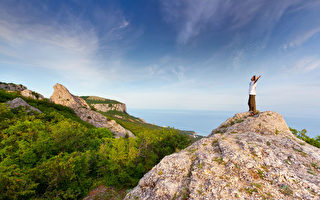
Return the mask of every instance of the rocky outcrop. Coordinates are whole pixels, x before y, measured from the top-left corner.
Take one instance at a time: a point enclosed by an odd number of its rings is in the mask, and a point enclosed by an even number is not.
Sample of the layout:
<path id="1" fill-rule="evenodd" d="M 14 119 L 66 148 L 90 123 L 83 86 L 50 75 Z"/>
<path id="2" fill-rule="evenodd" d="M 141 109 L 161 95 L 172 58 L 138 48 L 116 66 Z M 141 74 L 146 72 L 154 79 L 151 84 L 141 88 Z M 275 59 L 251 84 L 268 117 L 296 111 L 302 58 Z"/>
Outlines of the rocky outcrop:
<path id="1" fill-rule="evenodd" d="M 105 112 L 112 110 L 118 111 L 121 112 L 127 113 L 126 105 L 124 104 L 91 104 L 95 109 L 100 111 Z"/>
<path id="2" fill-rule="evenodd" d="M 138 185 L 124 199 L 154 200 L 177 199 L 260 199 L 320 199 L 320 149 L 310 145 L 295 137 L 290 131 L 281 115 L 272 111 L 267 111 L 254 116 L 249 116 L 249 113 L 240 113 L 229 119 L 213 131 L 211 135 L 196 142 L 187 148 L 177 153 L 167 156 L 141 179 Z"/>
<path id="3" fill-rule="evenodd" d="M 44 96 L 38 93 L 32 91 L 28 89 L 24 89 L 26 90 L 22 90 L 20 93 L 21 95 L 25 97 L 30 98 L 37 100 L 43 100 L 44 98 Z"/>
<path id="4" fill-rule="evenodd" d="M 127 135 L 130 137 L 135 137 L 133 133 L 128 130 L 127 130 L 113 120 L 108 119 L 107 117 L 101 114 L 90 109 L 90 107 L 86 102 L 86 101 L 79 97 L 71 94 L 63 85 L 57 83 L 54 87 L 54 92 L 50 98 L 52 102 L 66 106 L 67 106 L 73 109 L 78 116 L 83 120 L 95 126 L 96 127 L 105 127 L 115 134 L 115 137 L 124 137 Z"/>
<path id="5" fill-rule="evenodd" d="M 0 89 L 3 89 L 9 91 L 22 91 L 26 89 L 28 88 L 20 84 L 19 85 L 11 83 L 6 83 L 0 82 Z"/>
<path id="6" fill-rule="evenodd" d="M 147 123 L 144 119 L 140 118 L 137 119 L 139 120 L 143 123 Z"/>
<path id="7" fill-rule="evenodd" d="M 21 106 L 25 108 L 27 112 L 34 111 L 41 113 L 42 112 L 38 109 L 32 106 L 31 106 L 21 98 L 19 97 L 20 98 L 16 98 L 11 101 L 6 102 L 6 103 L 9 107 L 11 109 L 19 107 L 21 107 Z"/>
<path id="8" fill-rule="evenodd" d="M 20 84 L 6 83 L 0 82 L 0 89 L 6 90 L 9 91 L 15 91 L 20 92 L 21 95 L 25 97 L 34 99 L 39 100 L 45 99 L 44 98 L 44 96 L 40 94 L 35 92 L 28 89 L 27 88 L 27 87 Z"/>
<path id="9" fill-rule="evenodd" d="M 81 98 L 77 96 L 71 94 L 67 88 L 62 85 L 57 83 L 57 84 L 54 85 L 54 92 L 50 98 L 51 101 L 57 104 L 60 104 L 71 108 L 75 110 L 81 108 L 90 109 L 90 106 Z"/>

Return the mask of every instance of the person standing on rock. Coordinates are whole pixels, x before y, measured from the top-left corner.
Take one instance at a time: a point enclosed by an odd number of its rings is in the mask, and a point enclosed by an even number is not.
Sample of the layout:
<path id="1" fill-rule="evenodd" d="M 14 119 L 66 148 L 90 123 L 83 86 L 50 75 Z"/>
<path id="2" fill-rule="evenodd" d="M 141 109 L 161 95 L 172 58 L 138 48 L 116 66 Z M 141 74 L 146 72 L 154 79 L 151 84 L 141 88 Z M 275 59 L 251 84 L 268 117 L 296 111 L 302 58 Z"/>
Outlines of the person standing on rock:
<path id="1" fill-rule="evenodd" d="M 248 99 L 249 113 L 250 111 L 252 116 L 253 115 L 257 114 L 256 107 L 255 97 L 256 95 L 256 84 L 259 79 L 261 76 L 261 75 L 257 77 L 254 75 L 253 77 L 252 75 L 251 82 L 249 84 L 249 101 Z"/>

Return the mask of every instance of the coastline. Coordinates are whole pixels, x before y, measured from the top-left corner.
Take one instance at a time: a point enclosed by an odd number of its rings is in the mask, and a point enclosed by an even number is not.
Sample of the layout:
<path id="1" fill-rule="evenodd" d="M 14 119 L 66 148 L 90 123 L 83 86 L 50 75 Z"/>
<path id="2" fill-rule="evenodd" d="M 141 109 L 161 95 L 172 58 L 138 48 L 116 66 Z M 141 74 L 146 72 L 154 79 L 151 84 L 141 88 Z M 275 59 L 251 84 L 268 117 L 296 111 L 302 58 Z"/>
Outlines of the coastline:
<path id="1" fill-rule="evenodd" d="M 147 123 L 156 124 L 160 126 L 168 126 L 183 130 L 190 131 L 195 131 L 197 135 L 206 136 L 210 134 L 213 129 L 217 127 L 228 118 L 239 112 L 235 111 L 215 111 L 211 110 L 207 111 L 201 110 L 181 110 L 159 109 L 130 109 L 128 112 L 134 116 L 138 116 L 144 119 Z M 320 122 L 320 117 L 305 117 L 289 115 L 281 113 L 282 114 L 287 123 L 289 127 L 299 130 L 306 129 L 308 137 L 313 137 L 320 136 L 320 133 L 318 129 L 318 125 Z"/>

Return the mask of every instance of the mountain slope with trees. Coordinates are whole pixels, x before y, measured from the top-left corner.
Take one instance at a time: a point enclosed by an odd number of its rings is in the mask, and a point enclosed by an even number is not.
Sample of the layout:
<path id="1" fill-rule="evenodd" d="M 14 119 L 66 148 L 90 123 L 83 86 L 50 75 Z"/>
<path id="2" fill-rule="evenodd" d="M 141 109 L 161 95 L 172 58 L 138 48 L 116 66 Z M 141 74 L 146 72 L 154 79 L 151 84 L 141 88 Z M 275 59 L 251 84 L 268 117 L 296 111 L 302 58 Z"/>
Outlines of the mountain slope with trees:
<path id="1" fill-rule="evenodd" d="M 135 134 L 135 138 L 124 137 L 120 138 L 115 138 L 113 133 L 106 128 L 98 128 L 80 119 L 72 109 L 68 107 L 52 103 L 48 99 L 38 100 L 22 96 L 19 91 L 8 91 L 1 89 L 0 95 L 0 199 L 80 199 L 88 195 L 89 191 L 98 187 L 112 188 L 116 191 L 129 189 L 136 185 L 141 177 L 165 156 L 180 150 L 190 145 L 194 139 L 178 130 L 169 128 L 162 128 L 134 121 L 123 122 L 124 126 Z M 31 106 L 39 109 L 41 113 L 21 107 L 10 109 L 6 103 L 18 97 L 22 98 Z"/>

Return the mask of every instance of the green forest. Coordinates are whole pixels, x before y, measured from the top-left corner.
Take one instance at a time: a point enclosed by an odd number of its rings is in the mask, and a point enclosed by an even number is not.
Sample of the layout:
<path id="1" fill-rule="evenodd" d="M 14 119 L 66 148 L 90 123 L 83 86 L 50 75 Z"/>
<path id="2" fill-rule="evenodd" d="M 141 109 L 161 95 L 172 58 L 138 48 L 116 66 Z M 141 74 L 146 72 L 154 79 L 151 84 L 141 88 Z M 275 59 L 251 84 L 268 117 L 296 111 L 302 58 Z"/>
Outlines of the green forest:
<path id="1" fill-rule="evenodd" d="M 124 127 L 134 133 L 137 138 L 116 138 L 107 128 L 96 128 L 90 124 L 81 120 L 71 108 L 52 103 L 48 99 L 36 100 L 22 97 L 18 92 L 0 90 L 0 199 L 79 199 L 86 197 L 90 191 L 96 188 L 103 187 L 107 188 L 105 199 L 119 199 L 123 198 L 127 190 L 133 188 L 138 182 L 140 178 L 161 160 L 165 156 L 178 151 L 190 145 L 195 139 L 190 137 L 190 133 L 172 128 L 165 128 L 150 124 L 143 123 L 140 119 L 118 111 L 99 112 L 109 118 L 115 120 Z M 42 113 L 27 110 L 23 107 L 11 109 L 4 103 L 17 97 L 21 97 L 30 105 L 40 109 Z M 307 137 L 305 129 L 299 131 L 295 129 L 290 129 L 295 136 L 314 146 L 320 148 L 320 136 L 313 138 Z"/>
<path id="2" fill-rule="evenodd" d="M 162 128 L 148 124 L 139 123 L 134 121 L 117 119 L 118 122 L 135 134 L 137 138 L 114 138 L 113 134 L 106 128 L 97 128 L 79 119 L 71 108 L 52 103 L 48 100 L 39 101 L 21 97 L 17 92 L 7 92 L 0 89 L 0 193 L 0 199 L 80 199 L 86 196 L 93 189 L 101 185 L 119 190 L 125 190 L 134 187 L 142 176 L 161 160 L 165 156 L 185 148 L 193 142 L 192 138 L 178 130 L 169 128 Z M 21 107 L 10 110 L 4 102 L 20 97 L 33 106 L 41 110 L 43 112 L 28 111 Z"/>

